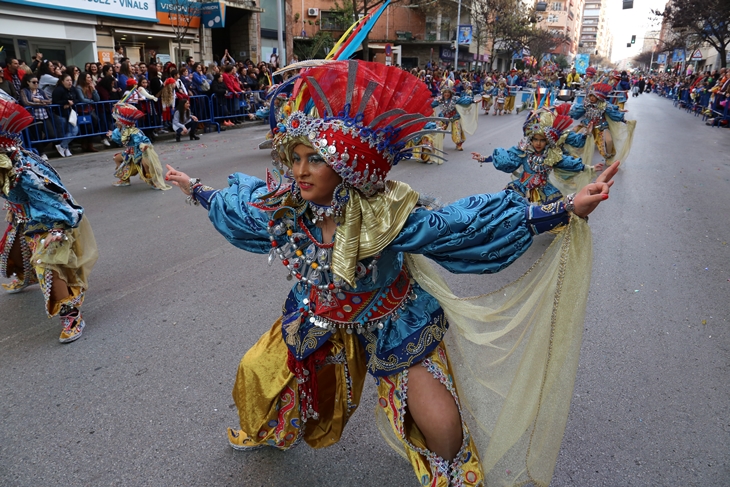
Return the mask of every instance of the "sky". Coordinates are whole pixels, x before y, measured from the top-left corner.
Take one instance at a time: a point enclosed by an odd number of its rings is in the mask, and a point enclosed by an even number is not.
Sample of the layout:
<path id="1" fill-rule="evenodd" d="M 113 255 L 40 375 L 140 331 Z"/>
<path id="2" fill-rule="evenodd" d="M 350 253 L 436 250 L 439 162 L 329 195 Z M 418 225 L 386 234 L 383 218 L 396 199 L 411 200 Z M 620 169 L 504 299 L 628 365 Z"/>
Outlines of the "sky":
<path id="1" fill-rule="evenodd" d="M 652 9 L 662 10 L 668 0 L 634 0 L 632 9 L 623 10 L 623 0 L 603 0 L 608 2 L 607 13 L 606 11 L 608 26 L 614 39 L 611 61 L 615 62 L 625 58 L 631 58 L 639 54 L 643 46 L 644 34 L 649 30 L 659 30 L 660 24 L 657 18 L 650 19 Z M 632 34 L 638 37 L 630 49 L 625 46 L 630 42 Z"/>

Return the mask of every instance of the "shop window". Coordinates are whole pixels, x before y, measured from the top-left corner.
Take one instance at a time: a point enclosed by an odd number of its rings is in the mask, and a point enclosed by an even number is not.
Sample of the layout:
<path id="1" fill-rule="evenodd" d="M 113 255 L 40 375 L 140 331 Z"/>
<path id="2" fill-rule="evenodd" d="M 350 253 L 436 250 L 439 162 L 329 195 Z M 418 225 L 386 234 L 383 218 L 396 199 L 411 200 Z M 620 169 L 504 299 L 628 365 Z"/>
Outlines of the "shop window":
<path id="1" fill-rule="evenodd" d="M 11 38 L 4 38 L 0 37 L 0 46 L 3 46 L 3 50 L 0 53 L 0 67 L 4 67 L 9 59 L 17 57 L 14 46 L 14 40 Z"/>

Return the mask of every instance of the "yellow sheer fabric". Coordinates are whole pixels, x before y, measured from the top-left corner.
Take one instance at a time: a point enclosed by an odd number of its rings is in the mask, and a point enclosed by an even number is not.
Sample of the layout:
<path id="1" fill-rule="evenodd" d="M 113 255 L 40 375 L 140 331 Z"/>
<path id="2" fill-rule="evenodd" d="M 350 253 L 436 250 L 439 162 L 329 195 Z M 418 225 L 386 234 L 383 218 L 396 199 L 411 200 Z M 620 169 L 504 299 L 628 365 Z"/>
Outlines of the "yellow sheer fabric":
<path id="1" fill-rule="evenodd" d="M 478 114 L 479 116 L 478 104 L 472 102 L 469 106 L 456 105 L 456 111 L 460 114 L 462 127 L 465 132 L 470 135 L 473 135 L 476 131 L 478 123 Z"/>
<path id="2" fill-rule="evenodd" d="M 519 279 L 496 292 L 468 298 L 459 298 L 452 293 L 444 280 L 425 257 L 407 254 L 406 263 L 414 279 L 438 300 L 451 324 L 446 340 L 464 414 L 478 448 L 488 485 L 522 485 L 530 481 L 539 486 L 548 486 L 551 480 L 567 420 L 579 356 L 592 259 L 590 230 L 583 220 L 573 218 L 567 228 L 560 232 L 540 259 Z M 389 444 L 399 450 L 398 443 L 380 417 L 379 428 Z"/>
<path id="3" fill-rule="evenodd" d="M 4 154 L 0 154 L 0 190 L 3 194 L 7 195 L 9 194 L 11 181 L 13 180 L 14 176 L 12 169 L 12 162 L 8 156 Z"/>
<path id="4" fill-rule="evenodd" d="M 171 186 L 165 183 L 163 174 L 164 172 L 161 163 L 157 154 L 151 145 L 147 145 L 144 150 L 143 161 L 147 166 L 149 174 L 144 174 L 143 170 L 141 174 L 142 179 L 149 184 L 151 184 L 158 189 L 163 190 L 167 190 L 171 189 Z"/>
<path id="5" fill-rule="evenodd" d="M 630 151 L 633 139 L 633 134 L 636 124 L 636 120 L 627 120 L 626 123 L 616 122 L 607 117 L 608 124 L 616 151 L 615 156 L 607 158 L 606 165 L 610 165 L 616 161 L 622 161 L 622 167 L 625 167 L 625 163 Z M 596 146 L 595 136 L 589 132 L 581 157 L 585 165 L 591 165 Z"/>

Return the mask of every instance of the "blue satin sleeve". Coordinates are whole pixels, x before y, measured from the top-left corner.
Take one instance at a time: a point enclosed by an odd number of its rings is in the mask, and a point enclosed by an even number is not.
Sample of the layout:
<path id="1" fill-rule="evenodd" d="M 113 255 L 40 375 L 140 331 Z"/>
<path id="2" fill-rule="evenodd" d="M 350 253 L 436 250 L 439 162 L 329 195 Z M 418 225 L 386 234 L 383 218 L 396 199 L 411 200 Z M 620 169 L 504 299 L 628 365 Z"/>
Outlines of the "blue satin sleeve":
<path id="1" fill-rule="evenodd" d="M 565 141 L 565 143 L 574 147 L 579 148 L 584 148 L 587 137 L 587 134 L 580 134 L 576 132 L 569 132 L 569 133 Z"/>
<path id="2" fill-rule="evenodd" d="M 400 233 L 388 248 L 392 250 L 420 254 L 433 260 L 453 273 L 495 273 L 514 262 L 531 244 L 532 236 L 527 223 L 528 201 L 512 191 L 503 191 L 499 193 L 474 195 L 437 210 L 418 209 L 411 214 Z"/>
<path id="3" fill-rule="evenodd" d="M 37 222 L 48 228 L 73 228 L 77 227 L 83 216 L 84 209 L 76 203 L 63 185 L 55 171 L 27 156 L 23 162 L 29 163 L 19 175 L 15 186 L 7 197 L 11 202 L 25 205 L 28 211 L 28 216 L 32 221 Z"/>
<path id="4" fill-rule="evenodd" d="M 122 144 L 121 133 L 119 128 L 115 128 L 112 132 L 110 139 L 116 144 L 121 146 Z"/>
<path id="5" fill-rule="evenodd" d="M 585 166 L 583 163 L 581 158 L 572 156 L 564 155 L 560 161 L 555 164 L 555 167 L 567 171 L 576 172 L 580 172 L 584 170 Z"/>
<path id="6" fill-rule="evenodd" d="M 583 117 L 585 115 L 586 111 L 584 105 L 582 104 L 583 103 L 573 104 L 569 112 L 569 116 L 574 119 L 579 119 Z"/>
<path id="7" fill-rule="evenodd" d="M 607 103 L 605 110 L 605 115 L 614 121 L 619 122 L 624 122 L 624 113 L 620 111 L 618 107 L 615 105 Z"/>
<path id="8" fill-rule="evenodd" d="M 268 192 L 263 180 L 240 173 L 235 173 L 228 177 L 229 188 L 215 191 L 208 202 L 209 218 L 217 230 L 233 245 L 244 250 L 256 253 L 267 253 L 271 247 L 267 230 L 269 218 L 268 214 L 248 204 Z"/>
<path id="9" fill-rule="evenodd" d="M 509 148 L 511 149 L 498 148 L 494 150 L 492 155 L 494 167 L 502 172 L 511 173 L 515 171 L 523 165 L 525 158 L 522 152 L 515 147 Z"/>
<path id="10" fill-rule="evenodd" d="M 463 95 L 455 102 L 456 104 L 464 106 L 468 106 L 473 103 L 473 97 L 472 97 L 468 95 Z"/>

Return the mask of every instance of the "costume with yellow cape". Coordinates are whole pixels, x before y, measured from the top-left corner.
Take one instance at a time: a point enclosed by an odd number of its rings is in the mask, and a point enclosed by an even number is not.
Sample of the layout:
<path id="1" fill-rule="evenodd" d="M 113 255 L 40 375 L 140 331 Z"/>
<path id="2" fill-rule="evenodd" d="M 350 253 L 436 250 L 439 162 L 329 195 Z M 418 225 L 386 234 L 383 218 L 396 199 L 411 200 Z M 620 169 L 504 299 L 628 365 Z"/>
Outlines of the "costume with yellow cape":
<path id="1" fill-rule="evenodd" d="M 377 380 L 379 425 L 391 443 L 409 459 L 421 485 L 441 486 L 519 485 L 527 481 L 546 486 L 550 482 L 565 425 L 575 377 L 591 261 L 589 230 L 582 220 L 571 218 L 561 202 L 534 207 L 512 191 L 471 196 L 439 209 L 427 207 L 408 185 L 386 179 L 390 167 L 408 156 L 407 140 L 420 137 L 432 111 L 426 86 L 415 77 L 395 67 L 356 61 L 315 62 L 304 69 L 293 84 L 291 116 L 273 126 L 275 163 L 281 172 L 269 175 L 265 181 L 239 173 L 229 176 L 229 187 L 219 191 L 196 183 L 192 199 L 207 209 L 210 220 L 226 239 L 243 250 L 269 255 L 294 282 L 277 321 L 242 358 L 233 392 L 241 429 L 229 429 L 229 443 L 239 451 L 269 446 L 287 450 L 302 441 L 317 449 L 337 443 L 359 403 L 366 374 Z M 408 372 L 410 367 L 424 367 L 450 391 L 462 415 L 462 444 L 455 459 L 443 459 L 427 448 L 424 436 L 407 414 Z M 496 293 L 467 299 L 456 298 L 430 266 L 429 258 L 453 273 L 495 273 L 512 263 L 530 246 L 534 235 L 563 226 L 547 253 L 520 280 Z M 289 168 L 293 147 L 306 143 L 343 179 L 329 208 L 303 201 Z M 317 223 L 323 215 L 332 216 L 339 223 L 333 242 L 324 242 Z"/>
<path id="2" fill-rule="evenodd" d="M 115 176 L 121 181 L 115 185 L 122 186 L 129 185 L 129 179 L 138 173 L 141 179 L 155 189 L 166 190 L 172 188 L 164 182 L 162 166 L 158 156 L 150 140 L 141 130 L 136 127 L 136 121 L 144 116 L 145 114 L 132 105 L 121 101 L 114 106 L 113 117 L 121 127 L 115 128 L 109 138 L 116 143 L 126 149 L 121 154 L 122 160 L 115 171 Z M 131 95 L 133 89 L 127 96 Z"/>
<path id="3" fill-rule="evenodd" d="M 35 154 L 22 148 L 21 131 L 33 122 L 33 117 L 23 107 L 4 97 L 0 97 L 0 195 L 5 201 L 8 225 L 0 241 L 0 276 L 5 277 L 15 276 L 14 282 L 2 286 L 8 293 L 15 293 L 34 283 L 39 283 L 44 296 L 46 314 L 51 317 L 61 314 L 61 324 L 65 327 L 61 335 L 61 342 L 73 341 L 80 336 L 84 324 L 78 309 L 83 302 L 88 285 L 88 277 L 98 256 L 95 239 L 83 209 L 68 192 L 54 168 Z M 65 282 L 69 295 L 63 298 L 54 298 L 51 291 L 56 276 Z M 45 241 L 52 236 L 61 239 L 49 243 Z"/>
<path id="4" fill-rule="evenodd" d="M 624 113 L 620 111 L 618 107 L 605 101 L 612 90 L 610 85 L 603 83 L 594 83 L 587 93 L 597 98 L 596 102 L 592 103 L 587 96 L 583 101 L 575 104 L 571 107 L 570 116 L 575 119 L 581 119 L 581 123 L 573 129 L 577 132 L 587 130 L 587 138 L 582 155 L 583 163 L 590 166 L 596 147 L 604 159 L 607 166 L 616 161 L 625 161 L 631 148 L 636 120 L 625 120 Z"/>

